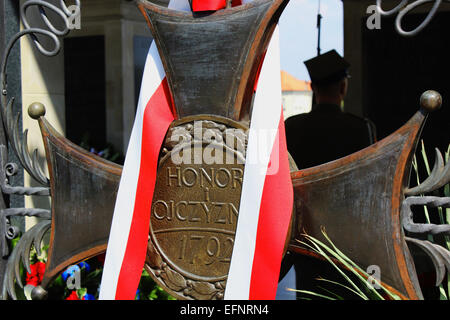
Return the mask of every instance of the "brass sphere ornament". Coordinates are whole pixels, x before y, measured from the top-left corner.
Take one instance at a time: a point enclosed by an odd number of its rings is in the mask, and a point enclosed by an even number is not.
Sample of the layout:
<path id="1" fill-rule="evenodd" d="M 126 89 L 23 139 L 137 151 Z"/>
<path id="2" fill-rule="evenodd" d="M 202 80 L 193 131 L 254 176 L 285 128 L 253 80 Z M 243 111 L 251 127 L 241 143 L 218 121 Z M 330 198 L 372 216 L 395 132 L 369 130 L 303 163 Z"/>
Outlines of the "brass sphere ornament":
<path id="1" fill-rule="evenodd" d="M 429 112 L 432 112 L 440 109 L 442 105 L 442 97 L 437 91 L 431 90 L 429 90 L 424 92 L 421 96 L 420 100 L 420 104 L 421 108 L 422 108 Z"/>
<path id="2" fill-rule="evenodd" d="M 28 108 L 28 113 L 30 117 L 36 120 L 45 115 L 46 111 L 45 106 L 41 103 L 37 102 L 33 102 Z"/>
<path id="3" fill-rule="evenodd" d="M 32 290 L 31 295 L 32 300 L 46 300 L 48 297 L 48 293 L 45 289 L 40 286 L 37 286 Z"/>

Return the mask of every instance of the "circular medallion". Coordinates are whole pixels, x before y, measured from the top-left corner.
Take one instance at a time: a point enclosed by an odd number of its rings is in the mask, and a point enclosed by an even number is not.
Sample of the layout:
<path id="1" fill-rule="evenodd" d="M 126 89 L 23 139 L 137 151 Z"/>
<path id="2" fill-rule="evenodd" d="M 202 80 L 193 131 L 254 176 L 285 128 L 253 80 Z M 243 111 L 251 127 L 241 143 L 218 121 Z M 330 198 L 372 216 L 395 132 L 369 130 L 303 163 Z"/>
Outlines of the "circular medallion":
<path id="1" fill-rule="evenodd" d="M 163 154 L 160 158 L 150 220 L 150 232 L 146 268 L 157 283 L 178 299 L 222 299 L 231 258 L 234 242 L 244 170 L 245 152 L 247 141 L 247 128 L 241 124 L 228 119 L 214 116 L 194 116 L 174 122 L 169 130 L 163 148 Z"/>

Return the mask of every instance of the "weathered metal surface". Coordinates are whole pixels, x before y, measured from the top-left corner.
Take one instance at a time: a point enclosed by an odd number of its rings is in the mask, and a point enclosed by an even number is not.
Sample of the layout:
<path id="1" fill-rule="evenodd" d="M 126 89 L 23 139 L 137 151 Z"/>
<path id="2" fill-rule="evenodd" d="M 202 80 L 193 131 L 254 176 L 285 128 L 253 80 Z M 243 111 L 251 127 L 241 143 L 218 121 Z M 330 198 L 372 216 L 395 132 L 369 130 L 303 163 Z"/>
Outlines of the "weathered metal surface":
<path id="1" fill-rule="evenodd" d="M 150 236 L 147 268 L 155 280 L 170 293 L 181 299 L 222 299 L 224 292 L 234 241 L 234 236 L 237 223 L 245 154 L 245 143 L 240 144 L 240 150 L 226 144 L 231 130 L 247 131 L 246 123 L 248 123 L 257 72 L 277 20 L 287 1 L 256 0 L 250 4 L 222 10 L 208 14 L 185 13 L 163 8 L 146 1 L 138 1 L 138 5 L 146 18 L 159 50 L 171 91 L 178 121 L 174 123 L 165 146 L 167 152 L 161 159 L 153 202 L 150 224 Z M 173 150 L 167 145 L 178 129 L 183 129 L 188 136 L 192 134 L 188 144 L 175 145 Z M 181 148 L 192 151 L 192 159 L 177 164 L 173 164 L 173 155 Z M 206 148 L 211 147 L 222 152 L 219 157 L 204 156 Z M 196 124 L 202 124 L 207 127 L 197 142 L 195 136 Z M 213 140 L 203 137 L 208 131 L 215 132 Z M 195 159 L 195 148 L 201 152 L 197 162 L 191 161 Z M 246 140 L 246 131 L 241 139 Z M 226 160 L 231 156 L 231 164 Z"/>
<path id="2" fill-rule="evenodd" d="M 71 19 L 80 14 L 80 0 L 76 0 L 72 7 L 76 9 L 74 13 L 69 9 L 64 1 L 60 1 L 59 6 L 42 0 L 27 0 L 17 7 L 17 11 L 20 11 L 20 21 L 22 24 L 21 30 L 13 35 L 7 42 L 2 38 L 2 43 L 0 71 L 0 82 L 1 94 L 0 99 L 2 120 L 7 136 L 15 155 L 22 166 L 35 181 L 44 186 L 48 186 L 49 182 L 37 160 L 37 150 L 34 150 L 33 156 L 29 152 L 27 142 L 27 130 L 22 134 L 21 130 L 20 113 L 12 115 L 15 98 L 7 99 L 8 92 L 7 71 L 8 59 L 12 52 L 14 47 L 22 37 L 28 35 L 31 39 L 36 49 L 42 54 L 50 57 L 59 53 L 61 46 L 60 37 L 67 35 L 70 31 Z M 30 7 L 35 7 L 39 10 L 39 14 L 44 24 L 44 27 L 38 27 L 32 26 L 29 22 L 27 12 Z M 48 11 L 51 11 L 58 16 L 63 22 L 63 28 L 59 29 L 55 26 L 53 18 L 49 18 Z M 54 44 L 52 48 L 47 48 L 43 46 L 37 35 L 42 36 L 50 40 L 50 44 Z M 1 5 L 4 6 L 3 0 Z"/>
<path id="3" fill-rule="evenodd" d="M 19 126 L 20 113 L 17 113 L 13 118 L 12 110 L 14 102 L 13 98 L 9 100 L 8 104 L 6 106 L 6 95 L 1 97 L 2 101 L 2 116 L 4 125 L 6 129 L 7 135 L 11 146 L 18 158 L 21 164 L 33 179 L 45 187 L 47 187 L 49 183 L 49 179 L 45 176 L 38 160 L 38 150 L 34 149 L 33 155 L 31 155 L 28 146 L 28 129 L 25 130 L 22 136 L 20 125 Z"/>
<path id="4" fill-rule="evenodd" d="M 409 197 L 404 200 L 402 204 L 402 224 L 404 229 L 409 232 L 413 234 L 421 234 L 440 235 L 438 234 L 450 235 L 450 225 L 446 224 L 419 223 L 415 223 L 413 220 L 412 206 L 425 206 L 437 208 L 450 208 L 450 197 L 421 196 L 417 197 Z"/>
<path id="5" fill-rule="evenodd" d="M 248 120 L 257 72 L 267 45 L 280 14 L 289 1 L 283 0 L 255 0 L 248 4 L 222 10 L 209 14 L 200 14 L 176 11 L 158 6 L 148 1 L 140 0 L 138 4 L 148 23 L 160 53 L 172 94 L 178 118 L 199 114 L 210 114 L 223 116 L 236 120 Z"/>
<path id="6" fill-rule="evenodd" d="M 247 128 L 237 122 L 211 115 L 207 121 L 202 116 L 187 118 L 174 122 L 170 129 L 164 146 L 165 154 L 160 160 L 150 221 L 150 236 L 146 267 L 155 280 L 177 298 L 186 299 L 223 299 L 223 295 L 232 253 L 237 223 L 244 168 Z M 178 143 L 179 137 L 183 137 L 183 143 Z M 185 157 L 181 163 L 180 155 Z"/>
<path id="7" fill-rule="evenodd" d="M 405 195 L 410 196 L 416 196 L 420 194 L 424 194 L 438 189 L 449 183 L 450 179 L 450 161 L 444 167 L 444 162 L 443 157 L 440 151 L 437 148 L 435 151 L 435 163 L 431 172 L 428 178 L 416 187 L 405 189 Z"/>
<path id="8" fill-rule="evenodd" d="M 20 259 L 13 258 L 24 254 L 27 258 L 27 253 L 18 251 L 25 249 L 30 249 L 26 246 L 16 246 L 11 253 L 9 241 L 19 236 L 20 232 L 24 227 L 24 216 L 32 216 L 44 219 L 50 219 L 50 210 L 35 208 L 24 208 L 24 198 L 16 195 L 41 196 L 49 195 L 49 189 L 45 187 L 23 187 L 24 173 L 16 162 L 21 164 L 24 169 L 28 171 L 33 178 L 38 176 L 33 174 L 36 167 L 36 152 L 32 157 L 28 152 L 26 134 L 22 134 L 22 125 L 19 114 L 22 109 L 20 91 L 20 62 L 19 47 L 15 45 L 23 35 L 34 33 L 41 33 L 38 29 L 20 30 L 20 4 L 16 1 L 2 1 L 0 3 L 0 54 L 1 59 L 0 74 L 0 94 L 1 114 L 3 126 L 0 131 L 0 151 L 1 155 L 0 173 L 2 197 L 0 203 L 0 242 L 2 256 L 0 262 L 0 299 L 6 299 L 10 296 L 15 297 L 14 290 L 15 273 L 9 270 L 19 267 Z M 47 179 L 42 177 L 36 181 L 47 183 Z M 7 95 L 16 97 L 7 101 Z M 5 272 L 4 271 L 5 261 L 8 261 Z M 13 119 L 13 113 L 18 115 Z M 32 1 L 36 4 L 40 1 Z"/>
<path id="9" fill-rule="evenodd" d="M 324 226 L 328 234 L 340 249 L 363 268 L 375 264 L 382 269 L 382 282 L 406 299 L 421 298 L 413 262 L 405 243 L 400 214 L 401 204 L 409 177 L 411 159 L 426 113 L 420 110 L 410 121 L 389 137 L 366 149 L 342 159 L 320 166 L 292 173 L 295 195 L 295 225 L 288 249 L 295 253 L 312 255 L 298 244 L 303 231 L 321 240 L 320 226 Z M 231 120 L 212 116 L 201 116 L 179 120 L 172 125 L 166 140 L 161 159 L 152 211 L 151 226 L 146 267 L 158 283 L 178 298 L 197 299 L 221 298 L 226 284 L 227 262 L 227 243 L 231 244 L 238 212 L 234 209 L 239 207 L 239 173 L 243 170 L 242 165 L 229 167 L 174 164 L 172 156 L 173 148 L 181 148 L 171 136 L 176 128 L 184 128 L 192 135 L 195 120 L 202 122 L 202 128 L 215 131 L 220 134 L 231 128 L 244 130 L 245 126 Z M 79 233 L 83 232 L 83 237 L 89 236 L 86 229 L 85 210 L 68 210 L 56 205 L 63 194 L 68 194 L 67 180 L 51 176 L 55 202 L 52 232 L 60 235 L 52 238 L 52 244 L 62 241 L 67 245 L 79 241 Z M 49 269 L 48 280 L 65 266 L 105 250 L 113 208 L 92 209 L 91 222 L 96 224 L 96 232 L 105 235 L 95 248 L 92 240 L 77 243 L 78 254 L 58 244 L 60 254 L 65 254 L 66 260 L 56 268 Z M 64 171 L 72 166 L 78 151 L 66 152 L 74 146 L 61 137 L 52 137 L 56 132 L 50 130 L 42 117 L 40 121 L 45 139 L 58 142 L 59 146 L 48 149 L 49 154 L 56 153 L 48 159 L 50 164 L 56 162 L 50 158 L 58 158 L 62 147 L 65 156 L 60 158 L 59 168 Z M 85 203 L 93 205 L 96 199 L 108 199 L 103 188 L 94 191 L 83 183 L 79 195 L 70 191 L 72 203 Z M 82 154 L 83 170 L 101 170 L 104 174 L 108 171 L 104 163 L 96 168 L 86 164 L 98 159 L 94 155 Z M 116 191 L 120 174 L 120 167 L 116 166 L 108 189 Z M 209 203 L 228 203 L 228 211 L 212 211 Z M 73 218 L 66 227 L 57 220 L 70 213 Z M 49 266 L 55 266 L 56 256 L 49 255 Z M 213 173 L 221 169 L 223 174 L 214 181 Z M 62 180 L 67 190 L 56 188 Z M 208 144 L 203 144 L 200 149 L 202 154 Z M 233 182 L 233 171 L 235 180 L 230 186 L 224 182 Z M 95 199 L 89 196 L 93 191 L 96 195 Z"/>
<path id="10" fill-rule="evenodd" d="M 52 220 L 51 237 L 46 268 L 42 286 L 45 287 L 52 278 L 66 267 L 73 263 L 105 251 L 112 219 L 113 210 L 121 173 L 121 167 L 94 155 L 72 143 L 56 132 L 42 116 L 39 121 L 45 147 L 50 176 L 50 183 L 52 202 Z"/>
<path id="11" fill-rule="evenodd" d="M 445 278 L 445 273 L 450 274 L 450 251 L 447 249 L 435 243 L 425 240 L 421 240 L 409 237 L 405 237 L 406 241 L 415 245 L 425 251 L 425 252 L 431 260 L 435 268 L 436 276 L 436 280 L 435 285 L 438 286 L 442 284 Z"/>
<path id="12" fill-rule="evenodd" d="M 403 200 L 401 209 L 402 225 L 409 236 L 405 238 L 407 242 L 416 246 L 424 251 L 433 263 L 436 275 L 436 286 L 442 285 L 446 274 L 450 275 L 450 252 L 448 247 L 445 248 L 437 242 L 432 242 L 421 239 L 411 238 L 423 235 L 427 235 L 429 239 L 436 235 L 450 235 L 450 225 L 445 223 L 445 219 L 441 218 L 441 224 L 427 223 L 415 223 L 412 208 L 414 206 L 421 206 L 427 208 L 439 208 L 438 211 L 450 208 L 450 197 L 439 196 L 439 189 L 450 183 L 450 160 L 444 166 L 444 160 L 440 151 L 436 148 L 435 153 L 435 162 L 432 170 L 427 179 L 415 187 L 407 188 L 404 192 L 406 198 Z M 421 100 L 421 106 L 429 112 L 440 109 L 442 102 L 442 98 L 439 93 L 429 90 L 422 95 Z M 433 196 L 428 195 L 433 193 Z"/>
<path id="13" fill-rule="evenodd" d="M 403 297 L 411 299 L 422 298 L 411 255 L 405 242 L 401 219 L 401 203 L 404 197 L 404 190 L 408 185 L 412 158 L 422 125 L 426 117 L 426 112 L 422 109 L 406 124 L 390 136 L 367 148 L 344 158 L 320 166 L 307 169 L 292 174 L 297 210 L 297 229 L 290 248 L 295 251 L 303 232 L 318 239 L 324 240 L 321 231 L 321 227 L 325 228 L 328 235 L 338 247 L 362 268 L 377 264 L 381 269 L 383 282 L 392 287 Z"/>
<path id="14" fill-rule="evenodd" d="M 247 130 L 255 79 L 273 28 L 287 1 L 256 0 L 249 4 L 208 14 L 180 13 L 140 0 L 139 5 L 146 18 L 157 42 L 173 96 L 178 120 L 172 125 L 162 150 L 152 211 L 146 268 L 160 285 L 179 299 L 219 299 L 223 297 L 238 213 L 243 163 L 242 144 L 245 152 L 245 134 L 240 143 L 230 145 L 222 137 L 227 130 Z M 383 282 L 405 299 L 422 298 L 412 259 L 405 241 L 415 242 L 404 236 L 401 204 L 408 205 L 404 195 L 417 193 L 418 189 L 407 189 L 412 156 L 427 112 L 432 110 L 434 103 L 423 108 L 410 121 L 389 137 L 368 148 L 344 158 L 316 167 L 292 173 L 295 195 L 293 233 L 287 239 L 287 249 L 293 252 L 312 255 L 297 243 L 305 232 L 321 240 L 321 226 L 340 249 L 363 268 L 375 264 L 381 268 Z M 50 194 L 52 198 L 51 235 L 49 253 L 43 288 L 67 266 L 105 251 L 122 168 L 86 152 L 58 134 L 47 122 L 38 106 L 29 114 L 40 121 L 50 175 Z M 172 155 L 181 149 L 195 151 L 197 146 L 203 154 L 209 145 L 214 150 L 224 150 L 222 158 L 211 155 L 208 159 L 221 159 L 223 163 L 211 162 L 204 166 L 198 163 L 176 163 Z M 11 280 L 21 258 L 33 241 L 40 240 L 49 226 L 48 221 L 26 236 L 20 250 L 13 253 Z M 419 241 L 415 244 L 429 251 L 432 255 L 441 280 L 447 256 L 441 249 Z M 24 165 L 45 182 L 25 147 L 18 145 L 17 151 L 23 154 Z M 431 185 L 441 184 L 448 170 L 438 163 Z M 181 127 L 191 140 L 181 145 L 171 138 Z M 209 129 L 210 140 L 195 140 L 195 121 L 202 123 L 202 138 Z M 227 163 L 225 155 L 229 155 L 242 162 Z M 39 287 L 34 297 L 45 297 L 45 291 Z M 2 98 L 2 104 L 6 107 L 6 93 Z M 13 121 L 7 121 L 7 127 L 14 127 Z"/>

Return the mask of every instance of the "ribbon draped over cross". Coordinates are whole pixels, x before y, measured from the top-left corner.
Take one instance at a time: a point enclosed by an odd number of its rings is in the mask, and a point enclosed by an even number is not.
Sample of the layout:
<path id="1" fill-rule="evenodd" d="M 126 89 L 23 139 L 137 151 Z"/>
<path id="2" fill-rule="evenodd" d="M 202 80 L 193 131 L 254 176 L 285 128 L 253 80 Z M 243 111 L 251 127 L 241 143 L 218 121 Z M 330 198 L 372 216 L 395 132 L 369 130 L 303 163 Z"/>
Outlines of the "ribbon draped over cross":
<path id="1" fill-rule="evenodd" d="M 289 168 L 281 100 L 281 91 L 279 41 L 279 31 L 277 26 L 265 55 L 264 62 L 260 68 L 251 120 L 247 150 L 247 158 L 258 159 L 257 163 L 246 160 L 235 240 L 225 292 L 225 299 L 275 299 L 282 256 L 291 216 L 293 201 L 293 194 Z M 126 156 L 116 201 L 100 290 L 100 300 L 129 300 L 135 298 L 146 256 L 151 208 L 156 180 L 159 153 L 169 126 L 176 118 L 165 72 L 154 41 L 149 50 L 143 76 L 135 120 Z M 226 0 L 192 0 L 192 11 L 215 11 L 226 7 Z M 191 7 L 188 0 L 170 0 L 169 8 L 177 10 L 191 11 Z M 267 152 L 262 154 L 258 147 L 258 133 L 269 133 Z M 241 1 L 233 0 L 232 5 L 241 5 Z"/>
<path id="2" fill-rule="evenodd" d="M 227 7 L 227 0 L 193 0 L 192 3 L 192 9 L 194 12 L 201 11 L 216 11 Z M 242 0 L 233 0 L 232 2 L 232 6 L 242 5 Z"/>

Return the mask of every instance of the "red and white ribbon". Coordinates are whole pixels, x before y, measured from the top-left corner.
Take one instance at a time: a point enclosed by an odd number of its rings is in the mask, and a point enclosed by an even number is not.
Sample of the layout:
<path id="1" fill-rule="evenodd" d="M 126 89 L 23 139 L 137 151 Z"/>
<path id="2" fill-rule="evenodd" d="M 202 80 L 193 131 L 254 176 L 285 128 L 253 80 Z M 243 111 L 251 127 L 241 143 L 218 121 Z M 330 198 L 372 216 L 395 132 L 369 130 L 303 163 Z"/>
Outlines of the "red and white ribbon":
<path id="1" fill-rule="evenodd" d="M 280 265 L 293 202 L 292 190 L 284 132 L 284 120 L 282 115 L 278 28 L 276 28 L 261 69 L 252 115 L 236 236 L 225 294 L 225 299 L 274 299 L 277 287 Z M 175 119 L 170 93 L 161 60 L 155 43 L 152 43 L 147 57 L 136 116 L 127 152 L 117 197 L 105 261 L 100 291 L 100 300 L 125 300 L 134 299 L 144 264 L 147 246 L 151 206 L 155 184 L 159 151 L 170 123 Z M 169 8 L 186 11 L 190 10 L 189 0 L 170 0 Z M 267 144 L 261 148 L 261 142 Z M 205 10 L 204 3 L 200 9 Z"/>
<path id="2" fill-rule="evenodd" d="M 279 30 L 276 26 L 262 65 L 256 91 L 251 119 L 238 221 L 234 245 L 225 293 L 225 299 L 252 300 L 266 300 L 275 299 L 282 257 L 293 205 L 293 193 L 289 167 L 282 108 L 279 39 Z"/>
<path id="3" fill-rule="evenodd" d="M 145 65 L 135 120 L 127 151 L 115 206 L 106 255 L 100 290 L 100 300 L 129 300 L 134 299 L 144 265 L 147 246 L 151 206 L 155 184 L 159 152 L 168 128 L 175 117 L 172 108 L 171 98 L 165 73 L 156 45 L 152 42 Z M 188 0 L 171 0 L 169 5 L 171 9 L 190 11 L 190 6 Z"/>
<path id="4" fill-rule="evenodd" d="M 226 0 L 192 0 L 192 7 L 193 11 L 214 11 L 222 9 L 226 7 Z M 232 0 L 232 6 L 234 6 L 241 5 L 243 1 L 245 4 L 245 0 L 244 1 L 238 0 Z M 252 1 L 250 0 L 251 1 L 246 1 L 248 2 Z"/>

